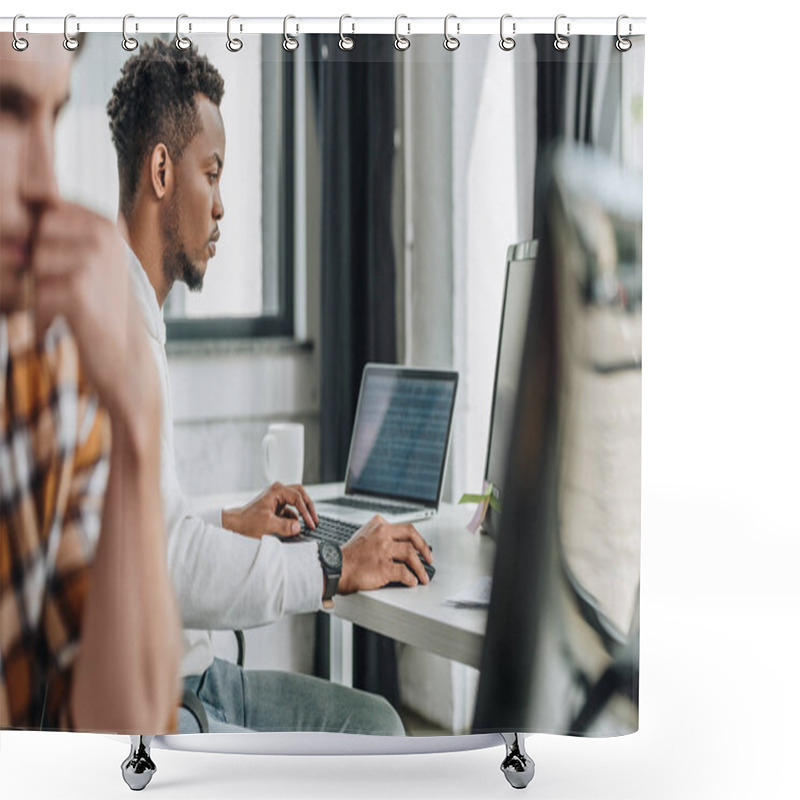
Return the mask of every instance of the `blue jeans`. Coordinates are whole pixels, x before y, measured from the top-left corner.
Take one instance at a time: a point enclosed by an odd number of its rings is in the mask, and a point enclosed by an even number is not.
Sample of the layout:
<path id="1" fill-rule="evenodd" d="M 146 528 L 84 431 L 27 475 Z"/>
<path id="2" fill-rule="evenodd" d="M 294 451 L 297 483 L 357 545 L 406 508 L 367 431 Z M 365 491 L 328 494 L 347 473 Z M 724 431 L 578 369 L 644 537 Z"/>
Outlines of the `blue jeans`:
<path id="1" fill-rule="evenodd" d="M 216 658 L 204 674 L 184 678 L 184 687 L 194 691 L 206 709 L 210 733 L 255 731 L 264 732 L 308 731 L 342 733 L 386 735 L 405 735 L 402 722 L 390 703 L 382 697 L 302 674 L 278 671 L 244 670 L 230 662 Z M 179 711 L 178 725 L 180 733 L 199 733 L 200 729 L 193 715 L 181 707 Z"/>

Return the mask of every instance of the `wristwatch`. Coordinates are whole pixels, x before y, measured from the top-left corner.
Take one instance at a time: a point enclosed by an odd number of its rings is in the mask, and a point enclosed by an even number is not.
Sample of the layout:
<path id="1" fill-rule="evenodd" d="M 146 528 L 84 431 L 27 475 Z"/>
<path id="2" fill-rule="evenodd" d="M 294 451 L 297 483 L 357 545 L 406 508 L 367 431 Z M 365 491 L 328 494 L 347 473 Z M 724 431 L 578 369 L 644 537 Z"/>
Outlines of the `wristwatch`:
<path id="1" fill-rule="evenodd" d="M 337 591 L 342 569 L 342 551 L 338 545 L 327 541 L 318 541 L 318 553 L 325 580 L 325 586 L 322 601 L 323 608 L 328 609 L 333 608 L 333 597 Z"/>

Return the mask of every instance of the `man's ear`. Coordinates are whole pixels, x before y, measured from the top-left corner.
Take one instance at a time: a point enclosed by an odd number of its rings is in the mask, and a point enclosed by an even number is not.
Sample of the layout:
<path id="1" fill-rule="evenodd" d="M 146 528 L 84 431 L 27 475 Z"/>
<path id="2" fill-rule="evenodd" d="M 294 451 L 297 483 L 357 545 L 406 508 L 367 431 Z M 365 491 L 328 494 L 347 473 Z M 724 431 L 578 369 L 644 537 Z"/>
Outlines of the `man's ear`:
<path id="1" fill-rule="evenodd" d="M 151 152 L 148 162 L 148 175 L 150 184 L 155 195 L 158 200 L 162 200 L 171 188 L 173 181 L 173 165 L 168 151 L 166 145 L 162 143 L 158 143 Z"/>

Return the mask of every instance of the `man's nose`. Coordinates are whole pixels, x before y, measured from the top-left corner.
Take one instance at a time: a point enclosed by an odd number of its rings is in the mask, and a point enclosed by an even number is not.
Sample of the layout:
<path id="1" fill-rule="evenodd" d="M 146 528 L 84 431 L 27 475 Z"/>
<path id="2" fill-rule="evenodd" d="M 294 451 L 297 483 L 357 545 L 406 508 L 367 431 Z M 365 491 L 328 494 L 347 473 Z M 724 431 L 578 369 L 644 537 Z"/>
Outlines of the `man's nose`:
<path id="1" fill-rule="evenodd" d="M 23 195 L 26 202 L 38 205 L 51 205 L 59 199 L 59 195 L 54 166 L 54 132 L 52 122 L 42 118 L 33 125 L 28 139 L 24 165 L 23 188 Z"/>
<path id="2" fill-rule="evenodd" d="M 214 202 L 212 208 L 212 216 L 214 220 L 219 221 L 224 215 L 224 207 L 221 199 L 221 195 L 219 191 L 216 191 L 214 198 Z"/>

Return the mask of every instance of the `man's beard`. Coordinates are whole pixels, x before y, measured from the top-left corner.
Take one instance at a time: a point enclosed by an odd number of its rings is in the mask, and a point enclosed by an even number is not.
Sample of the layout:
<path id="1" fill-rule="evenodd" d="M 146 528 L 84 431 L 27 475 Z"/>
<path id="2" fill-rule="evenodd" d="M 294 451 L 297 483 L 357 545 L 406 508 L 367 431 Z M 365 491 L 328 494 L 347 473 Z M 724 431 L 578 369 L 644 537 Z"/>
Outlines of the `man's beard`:
<path id="1" fill-rule="evenodd" d="M 168 286 L 172 286 L 176 280 L 184 283 L 190 291 L 201 291 L 203 283 L 204 274 L 191 260 L 185 250 L 179 234 L 179 214 L 180 202 L 177 193 L 164 209 L 163 222 L 165 241 L 165 247 L 163 259 L 163 274 Z"/>

